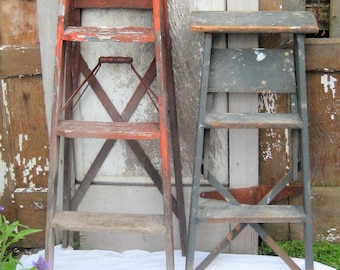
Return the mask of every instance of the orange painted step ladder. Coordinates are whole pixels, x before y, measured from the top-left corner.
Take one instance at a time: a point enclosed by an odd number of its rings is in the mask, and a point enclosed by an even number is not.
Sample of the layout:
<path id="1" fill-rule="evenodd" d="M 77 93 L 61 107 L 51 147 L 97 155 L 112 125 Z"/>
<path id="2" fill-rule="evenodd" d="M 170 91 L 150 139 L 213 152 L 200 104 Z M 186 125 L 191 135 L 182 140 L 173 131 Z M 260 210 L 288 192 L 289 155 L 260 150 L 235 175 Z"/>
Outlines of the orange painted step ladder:
<path id="1" fill-rule="evenodd" d="M 58 32 L 57 36 L 53 111 L 52 116 L 50 146 L 50 165 L 46 235 L 46 260 L 51 263 L 50 269 L 53 270 L 54 250 L 56 243 L 56 232 L 62 231 L 62 242 L 64 247 L 72 244 L 72 232 L 89 232 L 94 231 L 121 232 L 161 233 L 165 234 L 166 270 L 174 269 L 174 258 L 173 213 L 178 217 L 182 251 L 184 255 L 186 248 L 186 229 L 178 133 L 175 96 L 171 60 L 171 41 L 169 32 L 167 0 L 131 0 L 127 1 L 109 0 L 60 0 L 60 13 L 58 17 Z M 158 215 L 95 213 L 77 212 L 79 204 L 88 190 L 98 172 L 117 140 L 124 140 L 143 167 L 163 197 L 163 214 Z M 129 43 L 154 44 L 154 59 L 142 77 L 135 67 L 128 51 L 124 56 L 107 56 L 99 57 L 97 65 L 91 70 L 81 54 L 80 50 L 84 42 L 110 42 Z M 118 112 L 96 76 L 102 65 L 130 65 L 131 74 L 137 76 L 139 83 L 135 91 L 122 113 Z M 151 10 L 153 15 L 153 27 L 137 27 L 133 26 L 121 27 L 90 27 L 81 25 L 82 9 L 130 9 Z M 82 180 L 77 180 L 77 189 L 74 169 L 76 165 L 76 158 L 74 154 L 74 141 L 79 138 L 96 139 L 105 139 L 105 142 Z M 90 91 L 101 103 L 111 119 L 111 122 L 93 121 L 80 121 L 74 115 L 74 108 L 85 91 Z M 151 122 L 129 122 L 141 100 L 150 99 L 155 108 L 158 120 Z M 146 151 L 139 142 L 151 140 L 159 140 L 161 168 L 157 169 L 148 156 Z M 172 149 L 176 195 L 172 195 L 170 159 Z M 58 198 L 64 198 L 61 211 L 57 205 Z M 157 91 L 152 91 L 150 86 L 155 78 Z M 78 82 L 81 75 L 85 77 L 82 83 Z M 61 194 L 60 190 L 60 186 L 64 186 Z M 59 165 L 64 160 L 63 168 Z"/>

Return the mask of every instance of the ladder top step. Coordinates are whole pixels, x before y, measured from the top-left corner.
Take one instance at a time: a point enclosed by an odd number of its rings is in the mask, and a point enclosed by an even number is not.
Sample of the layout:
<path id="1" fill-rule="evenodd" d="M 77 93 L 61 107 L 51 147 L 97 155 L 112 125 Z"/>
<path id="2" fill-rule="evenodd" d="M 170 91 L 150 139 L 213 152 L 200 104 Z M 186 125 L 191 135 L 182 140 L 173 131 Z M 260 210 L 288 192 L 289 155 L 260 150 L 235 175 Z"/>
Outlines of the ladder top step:
<path id="1" fill-rule="evenodd" d="M 74 26 L 70 26 L 65 29 L 62 39 L 68 41 L 86 42 L 93 41 L 99 42 L 102 41 L 129 42 L 155 42 L 155 33 L 153 27 L 84 27 L 82 26 L 78 27 Z"/>
<path id="2" fill-rule="evenodd" d="M 298 129 L 302 128 L 302 121 L 299 115 L 300 114 L 286 113 L 229 113 L 219 114 L 213 113 L 206 114 L 205 123 L 205 128 L 294 128 Z"/>
<path id="3" fill-rule="evenodd" d="M 57 212 L 54 217 L 51 224 L 52 227 L 60 230 L 81 231 L 103 231 L 118 232 L 123 231 L 134 232 L 157 233 L 164 233 L 165 231 L 164 220 L 162 215 L 151 215 L 129 214 L 94 213 L 88 213 L 68 211 L 63 211 L 61 212 Z"/>
<path id="4" fill-rule="evenodd" d="M 238 33 L 318 33 L 318 26 L 314 14 L 308 11 L 256 11 L 252 12 L 238 11 L 196 11 L 191 13 L 191 31 L 198 32 L 215 32 Z"/>
<path id="5" fill-rule="evenodd" d="M 249 223 L 300 223 L 306 221 L 306 215 L 303 211 L 302 207 L 298 206 L 288 205 L 240 205 L 236 206 L 214 207 L 204 206 L 200 207 L 197 218 L 199 222 L 217 223 L 226 222 Z"/>
<path id="6" fill-rule="evenodd" d="M 83 121 L 66 120 L 60 122 L 57 128 L 56 133 L 57 135 L 72 138 L 87 138 L 110 139 L 135 140 L 151 140 L 160 138 L 160 132 L 158 123 L 141 123 L 119 122 L 105 122 Z"/>
<path id="7" fill-rule="evenodd" d="M 100 0 L 75 0 L 73 1 L 75 9 L 76 8 L 114 8 L 135 9 L 152 9 L 153 5 L 152 0 L 127 0 L 129 1 L 123 0 L 104 0 L 106 1 Z"/>

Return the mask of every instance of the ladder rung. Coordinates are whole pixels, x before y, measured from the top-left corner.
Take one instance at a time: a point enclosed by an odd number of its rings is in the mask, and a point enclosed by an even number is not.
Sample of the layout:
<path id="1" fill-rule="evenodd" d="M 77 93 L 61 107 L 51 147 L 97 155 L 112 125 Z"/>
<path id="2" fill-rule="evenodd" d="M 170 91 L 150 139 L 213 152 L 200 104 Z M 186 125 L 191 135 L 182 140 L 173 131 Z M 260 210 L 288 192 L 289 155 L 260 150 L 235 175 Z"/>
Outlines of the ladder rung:
<path id="1" fill-rule="evenodd" d="M 72 41 L 84 42 L 85 41 L 105 41 L 128 42 L 155 42 L 155 36 L 154 29 L 150 27 L 80 27 L 70 26 L 65 29 L 63 36 L 63 40 Z"/>
<path id="2" fill-rule="evenodd" d="M 162 215 L 151 215 L 129 214 L 96 213 L 89 213 L 69 211 L 56 212 L 52 221 L 51 226 L 59 230 L 82 231 L 107 231 L 116 232 L 123 231 L 134 232 L 157 233 L 161 233 L 165 232 L 164 220 Z"/>
<path id="3" fill-rule="evenodd" d="M 251 223 L 300 223 L 305 221 L 306 215 L 303 211 L 301 206 L 285 205 L 237 205 L 239 206 L 215 207 L 210 207 L 208 206 L 200 207 L 200 209 L 197 217 L 199 222 L 219 223 L 224 222 Z"/>
<path id="4" fill-rule="evenodd" d="M 302 127 L 302 122 L 299 114 L 287 113 L 253 113 L 255 114 L 247 113 L 226 113 L 224 114 L 208 113 L 205 119 L 205 127 L 208 128 L 296 128 L 298 129 Z"/>
<path id="5" fill-rule="evenodd" d="M 110 139 L 135 140 L 151 140 L 160 138 L 160 132 L 158 123 L 141 123 L 119 122 L 105 122 L 83 121 L 65 120 L 60 122 L 58 126 L 56 131 L 57 135 L 72 138 L 87 138 Z"/>
<path id="6" fill-rule="evenodd" d="M 108 0 L 104 1 L 96 0 L 74 0 L 74 7 L 77 8 L 122 8 L 127 9 L 125 8 L 132 9 L 152 9 L 153 5 L 151 0 L 132 0 L 126 1 L 122 0 L 116 1 L 118 0 Z"/>

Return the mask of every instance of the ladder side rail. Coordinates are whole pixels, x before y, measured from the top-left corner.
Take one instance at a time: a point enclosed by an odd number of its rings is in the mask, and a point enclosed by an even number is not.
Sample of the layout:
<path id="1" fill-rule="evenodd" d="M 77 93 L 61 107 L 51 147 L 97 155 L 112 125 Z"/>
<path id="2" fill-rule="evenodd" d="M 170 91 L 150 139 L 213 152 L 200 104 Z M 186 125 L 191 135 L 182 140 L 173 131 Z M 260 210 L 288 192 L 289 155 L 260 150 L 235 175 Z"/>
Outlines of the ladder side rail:
<path id="1" fill-rule="evenodd" d="M 57 20 L 57 40 L 55 48 L 55 59 L 54 76 L 52 113 L 51 126 L 49 157 L 50 164 L 48 182 L 49 191 L 47 197 L 47 206 L 46 229 L 46 247 L 45 260 L 52 262 L 54 261 L 54 248 L 56 240 L 55 230 L 52 228 L 51 223 L 57 209 L 57 204 L 58 178 L 60 177 L 58 173 L 59 157 L 60 148 L 61 144 L 59 135 L 57 137 L 56 131 L 60 116 L 60 110 L 62 103 L 62 97 L 65 90 L 64 88 L 65 50 L 66 48 L 64 43 L 61 38 L 65 28 L 65 12 L 67 12 L 69 8 L 69 0 L 59 1 L 59 12 Z M 51 266 L 51 270 L 53 270 L 53 263 Z"/>
<path id="2" fill-rule="evenodd" d="M 199 191 L 201 175 L 201 169 L 203 149 L 204 127 L 205 110 L 207 103 L 207 97 L 209 77 L 210 61 L 211 56 L 212 38 L 212 34 L 206 32 L 204 39 L 203 60 L 201 80 L 201 84 L 199 104 L 199 109 L 197 129 L 196 138 L 196 146 L 194 166 L 190 210 L 189 221 L 188 244 L 188 248 L 186 262 L 186 270 L 193 270 L 194 264 L 194 259 L 197 228 L 197 211 L 199 196 Z"/>
<path id="3" fill-rule="evenodd" d="M 303 201 L 304 209 L 306 213 L 306 221 L 304 225 L 305 253 L 305 258 L 306 262 L 305 269 L 309 270 L 314 268 L 313 263 L 313 244 L 312 237 L 313 233 L 312 228 L 312 216 L 311 193 L 309 150 L 308 118 L 307 105 L 307 95 L 305 60 L 304 34 L 297 34 L 294 41 L 295 42 L 296 54 L 297 55 L 296 62 L 297 84 L 299 103 L 299 110 L 302 118 L 303 126 L 300 132 L 300 147 L 302 155 L 301 156 L 301 169 L 303 185 Z"/>
<path id="4" fill-rule="evenodd" d="M 159 91 L 159 122 L 161 134 L 160 143 L 162 163 L 161 165 L 162 171 L 162 185 L 164 216 L 166 229 L 165 238 L 167 244 L 166 247 L 166 264 L 168 270 L 174 269 L 174 242 L 172 230 L 173 226 L 172 213 L 173 213 L 172 204 L 171 178 L 170 167 L 170 145 L 169 134 L 168 107 L 167 78 L 168 80 L 167 74 L 166 59 L 167 55 L 166 40 L 164 39 L 165 35 L 165 28 L 164 23 L 165 13 L 163 0 L 153 0 L 153 7 L 154 29 L 156 37 L 155 44 L 155 52 L 157 76 L 157 87 Z"/>
<path id="5" fill-rule="evenodd" d="M 176 192 L 177 206 L 184 205 L 183 181 L 180 149 L 179 138 L 179 131 L 178 127 L 176 98 L 175 90 L 173 69 L 172 60 L 172 46 L 170 30 L 168 4 L 168 0 L 163 0 L 163 22 L 166 42 L 165 47 L 166 45 L 166 59 L 165 57 L 167 71 L 166 73 L 168 77 L 167 82 L 167 88 L 168 98 L 170 129 L 171 134 L 170 135 L 172 150 L 174 168 L 175 186 Z M 185 208 L 177 208 L 176 212 L 178 216 L 179 222 L 180 237 L 182 254 L 184 256 L 186 255 L 187 245 L 187 228 L 186 219 Z"/>

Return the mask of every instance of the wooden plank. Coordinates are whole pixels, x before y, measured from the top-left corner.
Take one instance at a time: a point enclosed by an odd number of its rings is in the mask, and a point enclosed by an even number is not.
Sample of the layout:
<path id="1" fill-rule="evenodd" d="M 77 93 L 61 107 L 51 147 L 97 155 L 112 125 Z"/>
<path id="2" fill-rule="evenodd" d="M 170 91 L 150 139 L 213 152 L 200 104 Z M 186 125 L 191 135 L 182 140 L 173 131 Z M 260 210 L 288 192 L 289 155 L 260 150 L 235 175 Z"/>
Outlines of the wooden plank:
<path id="1" fill-rule="evenodd" d="M 15 209 L 17 213 L 17 219 L 20 223 L 30 227 L 32 229 L 40 229 L 43 231 L 28 236 L 24 239 L 18 243 L 18 247 L 31 248 L 44 248 L 45 238 L 46 212 L 47 202 L 47 188 L 17 188 L 14 193 Z"/>
<path id="2" fill-rule="evenodd" d="M 301 222 L 305 220 L 305 215 L 302 209 L 302 207 L 298 206 L 287 205 L 283 206 L 269 205 L 240 205 L 242 206 L 214 207 L 208 207 L 204 206 L 199 209 L 198 219 L 200 222 L 211 223 L 229 222 L 248 223 L 285 223 L 287 222 L 292 223 L 296 223 Z"/>
<path id="3" fill-rule="evenodd" d="M 3 110 L 3 117 L 1 118 L 0 133 L 4 138 L 8 136 L 8 140 L 2 142 L 2 146 L 5 150 L 5 154 L 13 157 L 12 163 L 7 164 L 7 168 L 11 168 L 12 172 L 14 176 L 13 180 L 17 188 L 26 187 L 34 185 L 37 187 L 46 187 L 47 183 L 48 167 L 48 140 L 45 116 L 45 109 L 43 99 L 43 92 L 41 76 L 32 76 L 34 77 L 13 78 L 1 79 Z"/>
<path id="4" fill-rule="evenodd" d="M 239 113 L 217 114 L 211 113 L 206 116 L 205 123 L 206 127 L 219 128 L 236 128 L 240 129 L 261 128 L 301 128 L 302 124 L 301 120 L 298 114 L 284 113 L 286 114 L 274 113 L 260 113 L 256 114 L 246 113 Z"/>
<path id="5" fill-rule="evenodd" d="M 310 156 L 312 183 L 313 186 L 339 186 L 340 182 L 340 169 L 339 165 L 340 161 L 339 151 L 340 133 L 340 123 L 339 119 L 340 111 L 340 98 L 338 92 L 338 84 L 340 80 L 340 72 L 334 73 L 307 73 L 307 84 L 309 123 L 310 145 Z"/>
<path id="6" fill-rule="evenodd" d="M 63 40 L 84 42 L 85 41 L 106 41 L 129 42 L 155 42 L 155 36 L 154 29 L 149 27 L 116 27 L 118 28 L 110 27 L 67 27 L 63 35 Z"/>
<path id="7" fill-rule="evenodd" d="M 39 44 L 38 29 L 36 15 L 36 0 L 31 1 L 21 0 L 2 0 L 0 3 L 0 16 L 1 20 L 0 29 L 0 44 L 11 45 L 22 45 L 26 46 Z"/>
<path id="8" fill-rule="evenodd" d="M 197 32 L 216 32 L 239 33 L 318 33 L 318 26 L 312 12 L 302 11 L 289 11 L 291 12 L 280 11 L 264 12 L 266 11 L 254 12 L 229 12 L 210 12 L 199 11 L 195 12 L 192 12 L 190 26 L 192 31 Z"/>
<path id="9" fill-rule="evenodd" d="M 330 38 L 340 38 L 340 15 L 339 17 L 340 11 L 340 0 L 330 0 L 330 30 L 329 34 Z"/>
<path id="10" fill-rule="evenodd" d="M 323 240 L 335 243 L 340 243 L 340 208 L 333 206 L 340 201 L 340 187 L 332 186 L 334 187 L 312 187 L 312 199 L 313 221 L 313 238 L 315 241 L 319 241 Z M 291 239 L 299 239 L 303 240 L 303 229 L 301 225 L 296 224 L 292 224 L 290 228 L 290 233 Z M 298 199 L 294 199 L 293 202 L 299 201 Z"/>
<path id="11" fill-rule="evenodd" d="M 127 0 L 129 1 L 123 0 L 104 0 L 106 1 L 98 0 L 74 0 L 74 7 L 77 8 L 122 8 L 129 9 L 127 8 L 138 9 L 152 9 L 152 0 Z"/>
<path id="12" fill-rule="evenodd" d="M 210 74 L 209 91 L 214 92 L 261 93 L 267 92 L 272 93 L 292 93 L 296 92 L 294 59 L 292 50 L 264 49 L 214 49 L 212 56 L 212 60 Z M 247 80 L 241 75 L 247 74 Z"/>
<path id="13" fill-rule="evenodd" d="M 84 121 L 80 121 L 66 120 L 60 122 L 57 129 L 56 133 L 61 136 L 72 138 L 94 138 L 113 139 L 136 140 L 151 140 L 160 138 L 160 134 L 159 125 L 156 123 L 139 123 L 117 122 L 104 122 Z"/>
<path id="14" fill-rule="evenodd" d="M 306 39 L 305 43 L 306 49 L 306 68 L 307 72 L 325 72 L 340 71 L 340 58 L 335 56 L 340 55 L 340 39 L 318 39 Z"/>
<path id="15" fill-rule="evenodd" d="M 229 131 L 229 166 L 230 188 L 239 188 L 258 185 L 259 166 L 258 153 L 258 130 L 241 130 L 233 129 Z M 252 94 L 246 95 L 242 94 L 230 93 L 228 102 L 229 112 L 239 112 L 256 113 L 258 110 L 258 94 Z M 244 253 L 257 254 L 258 246 L 258 236 L 252 228 L 245 228 L 242 232 L 231 244 L 231 252 L 238 253 Z M 258 36 L 245 34 L 228 34 L 228 48 L 258 48 Z M 258 1 L 248 0 L 227 0 L 227 11 L 257 11 L 259 8 Z M 232 230 L 236 224 L 232 224 L 230 228 Z M 246 74 L 241 75 L 246 77 Z"/>
<path id="16" fill-rule="evenodd" d="M 130 214 L 95 213 L 67 211 L 62 212 L 57 212 L 52 222 L 51 226 L 59 230 L 67 230 L 84 232 L 88 231 L 92 232 L 99 231 L 109 231 L 113 232 L 122 231 L 134 232 L 155 233 L 165 233 L 164 219 L 164 215 L 152 215 Z"/>
<path id="17" fill-rule="evenodd" d="M 310 157 L 312 182 L 313 186 L 339 186 L 340 182 L 339 175 L 339 165 L 340 159 L 338 151 L 340 138 L 340 122 L 338 119 L 340 112 L 340 99 L 338 93 L 338 88 L 340 76 L 340 61 L 337 56 L 340 52 L 340 39 L 306 39 L 307 87 L 309 118 L 310 150 Z"/>
<path id="18" fill-rule="evenodd" d="M 29 76 L 33 76 L 41 74 L 41 69 L 40 48 L 37 46 L 28 47 L 26 46 L 2 46 L 0 49 L 0 78 L 16 76 L 17 77 Z"/>

